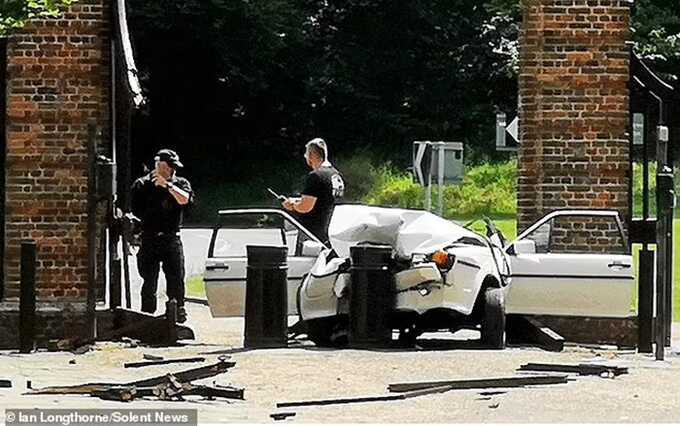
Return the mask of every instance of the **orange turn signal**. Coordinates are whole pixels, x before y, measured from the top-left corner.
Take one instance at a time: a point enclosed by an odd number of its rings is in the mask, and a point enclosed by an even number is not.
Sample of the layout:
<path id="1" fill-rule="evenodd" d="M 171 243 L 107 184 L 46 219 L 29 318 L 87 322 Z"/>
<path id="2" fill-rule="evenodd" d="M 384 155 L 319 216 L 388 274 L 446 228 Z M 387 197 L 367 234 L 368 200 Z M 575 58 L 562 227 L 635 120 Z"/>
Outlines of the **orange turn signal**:
<path id="1" fill-rule="evenodd" d="M 448 270 L 452 267 L 455 260 L 455 256 L 451 255 L 445 251 L 441 250 L 436 252 L 432 255 L 432 261 L 441 269 Z"/>

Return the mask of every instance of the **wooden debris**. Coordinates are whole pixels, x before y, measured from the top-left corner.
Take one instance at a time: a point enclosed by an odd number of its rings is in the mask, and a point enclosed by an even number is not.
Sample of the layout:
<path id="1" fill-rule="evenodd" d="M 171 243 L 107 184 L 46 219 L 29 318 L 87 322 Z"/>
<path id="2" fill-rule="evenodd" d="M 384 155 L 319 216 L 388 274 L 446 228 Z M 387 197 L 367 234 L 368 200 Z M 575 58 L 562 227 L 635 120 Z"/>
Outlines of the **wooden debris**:
<path id="1" fill-rule="evenodd" d="M 98 391 L 105 391 L 111 388 L 120 387 L 129 387 L 134 386 L 138 388 L 153 387 L 166 382 L 167 375 L 163 375 L 147 379 L 124 384 L 112 383 L 94 383 L 72 386 L 50 387 L 32 390 L 29 394 L 91 394 Z M 229 362 L 221 361 L 215 364 L 207 366 L 175 373 L 173 375 L 180 383 L 188 383 L 193 381 L 215 376 L 225 372 L 237 364 L 234 362 Z"/>
<path id="2" fill-rule="evenodd" d="M 532 344 L 549 351 L 561 352 L 564 349 L 565 339 L 553 330 L 543 324 L 535 318 L 519 315 L 507 315 L 506 331 L 509 344 Z"/>
<path id="3" fill-rule="evenodd" d="M 0 388 L 10 388 L 12 387 L 12 383 L 11 380 L 0 379 Z"/>
<path id="4" fill-rule="evenodd" d="M 277 408 L 290 407 L 313 406 L 327 405 L 344 404 L 387 401 L 402 400 L 406 398 L 404 394 L 399 395 L 390 395 L 366 397 L 343 398 L 335 399 L 301 401 L 277 403 Z"/>
<path id="5" fill-rule="evenodd" d="M 163 365 L 167 364 L 178 363 L 186 363 L 201 362 L 205 361 L 205 357 L 195 357 L 191 358 L 187 358 L 165 359 L 152 361 L 138 362 L 125 363 L 123 368 L 137 368 L 149 366 Z"/>
<path id="6" fill-rule="evenodd" d="M 144 355 L 143 353 L 143 359 L 151 361 L 159 361 L 164 359 L 164 357 L 145 353 Z"/>
<path id="7" fill-rule="evenodd" d="M 455 388 L 451 386 L 440 386 L 430 388 L 407 392 L 396 395 L 389 395 L 366 397 L 345 398 L 322 400 L 316 400 L 292 402 L 277 403 L 277 408 L 300 406 L 308 406 L 329 405 L 374 402 L 379 402 L 409 399 L 426 395 L 446 392 Z"/>
<path id="8" fill-rule="evenodd" d="M 559 372 L 566 373 L 576 373 L 580 375 L 596 375 L 600 376 L 604 375 L 614 377 L 628 373 L 628 369 L 624 367 L 611 366 L 595 364 L 580 364 L 576 365 L 554 364 L 529 363 L 521 366 L 518 370 L 523 371 Z"/>
<path id="9" fill-rule="evenodd" d="M 544 375 L 542 376 L 512 377 L 502 378 L 474 379 L 469 379 L 445 381 L 406 383 L 390 384 L 388 388 L 390 392 L 409 392 L 431 388 L 436 388 L 444 386 L 449 386 L 453 389 L 475 389 L 498 388 L 511 388 L 538 385 L 547 385 L 567 383 L 567 375 Z"/>
<path id="10" fill-rule="evenodd" d="M 296 416 L 296 412 L 282 412 L 280 413 L 274 413 L 270 414 L 270 416 L 273 420 L 277 421 L 284 420 L 289 417 L 293 417 Z"/>

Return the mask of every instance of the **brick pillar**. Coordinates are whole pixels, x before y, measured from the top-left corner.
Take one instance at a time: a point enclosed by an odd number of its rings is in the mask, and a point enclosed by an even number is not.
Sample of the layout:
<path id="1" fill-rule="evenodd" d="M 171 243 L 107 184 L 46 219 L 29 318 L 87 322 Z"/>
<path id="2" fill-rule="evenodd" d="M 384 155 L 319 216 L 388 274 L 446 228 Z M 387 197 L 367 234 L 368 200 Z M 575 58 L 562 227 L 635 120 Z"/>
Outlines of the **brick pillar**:
<path id="1" fill-rule="evenodd" d="M 569 208 L 604 208 L 618 210 L 624 219 L 628 216 L 629 148 L 627 131 L 629 111 L 629 51 L 626 43 L 629 39 L 630 2 L 626 0 L 523 0 L 523 24 L 520 34 L 519 112 L 520 122 L 518 229 L 524 230 L 537 219 L 553 210 Z"/>
<path id="2" fill-rule="evenodd" d="M 34 239 L 37 243 L 37 285 L 39 334 L 46 338 L 80 334 L 87 295 L 87 195 L 88 191 L 87 122 L 94 119 L 103 131 L 100 150 L 108 153 L 110 72 L 110 5 L 108 0 L 80 0 L 60 18 L 31 21 L 23 30 L 10 38 L 8 43 L 7 112 L 6 201 L 6 235 L 4 297 L 0 309 L 0 316 L 11 316 L 19 291 L 19 249 L 21 239 Z M 0 346 L 11 346 L 13 327 L 11 317 L 0 328 Z"/>

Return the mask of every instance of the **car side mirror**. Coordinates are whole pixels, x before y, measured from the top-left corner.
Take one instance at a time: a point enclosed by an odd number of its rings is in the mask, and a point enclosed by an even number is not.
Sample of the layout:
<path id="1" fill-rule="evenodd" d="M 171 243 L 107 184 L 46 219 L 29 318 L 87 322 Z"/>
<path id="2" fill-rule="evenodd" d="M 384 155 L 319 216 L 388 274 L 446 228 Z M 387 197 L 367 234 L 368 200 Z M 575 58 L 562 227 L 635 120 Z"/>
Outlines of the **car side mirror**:
<path id="1" fill-rule="evenodd" d="M 318 257 L 321 252 L 326 248 L 322 243 L 316 241 L 308 240 L 303 243 L 301 256 L 306 257 Z"/>
<path id="2" fill-rule="evenodd" d="M 536 254 L 536 246 L 535 241 L 528 239 L 524 240 L 520 240 L 515 242 L 511 247 L 512 251 L 517 255 L 524 254 Z"/>

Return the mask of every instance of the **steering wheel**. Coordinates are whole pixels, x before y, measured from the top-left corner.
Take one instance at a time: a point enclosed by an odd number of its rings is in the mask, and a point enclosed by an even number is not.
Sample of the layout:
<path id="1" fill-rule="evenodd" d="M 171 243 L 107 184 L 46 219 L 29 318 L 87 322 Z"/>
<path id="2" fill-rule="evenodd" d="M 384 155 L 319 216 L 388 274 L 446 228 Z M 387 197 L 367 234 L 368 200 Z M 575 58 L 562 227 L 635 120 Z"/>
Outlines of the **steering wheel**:
<path id="1" fill-rule="evenodd" d="M 490 238 L 494 235 L 497 235 L 501 244 L 501 248 L 505 246 L 507 241 L 501 231 L 496 228 L 493 222 L 488 217 L 484 217 L 483 219 L 485 224 L 486 224 L 487 230 L 487 237 Z"/>

